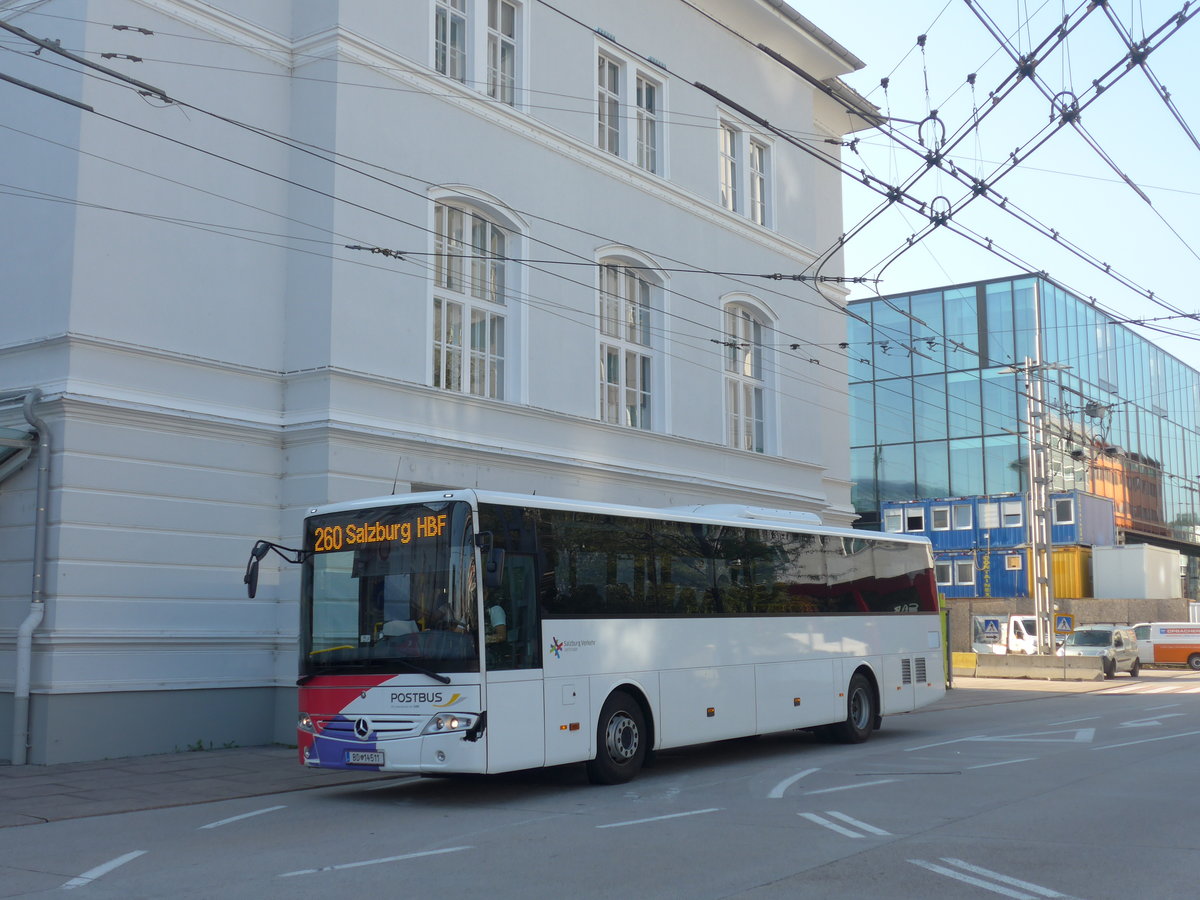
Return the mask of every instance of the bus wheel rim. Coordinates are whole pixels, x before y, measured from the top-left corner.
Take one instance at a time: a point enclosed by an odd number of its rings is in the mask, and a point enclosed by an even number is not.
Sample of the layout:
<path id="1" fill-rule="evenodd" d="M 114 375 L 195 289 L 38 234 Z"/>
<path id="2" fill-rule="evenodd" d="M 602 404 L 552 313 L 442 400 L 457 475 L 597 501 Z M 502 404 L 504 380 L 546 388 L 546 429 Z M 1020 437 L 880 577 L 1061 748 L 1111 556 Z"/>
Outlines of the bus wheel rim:
<path id="1" fill-rule="evenodd" d="M 851 720 L 856 727 L 860 729 L 866 727 L 869 716 L 869 703 L 867 699 L 865 690 L 860 688 L 851 695 L 850 702 L 850 714 Z"/>
<path id="2" fill-rule="evenodd" d="M 618 762 L 627 762 L 636 755 L 640 740 L 636 724 L 630 716 L 623 712 L 618 712 L 611 717 L 606 727 L 606 745 L 609 757 Z"/>

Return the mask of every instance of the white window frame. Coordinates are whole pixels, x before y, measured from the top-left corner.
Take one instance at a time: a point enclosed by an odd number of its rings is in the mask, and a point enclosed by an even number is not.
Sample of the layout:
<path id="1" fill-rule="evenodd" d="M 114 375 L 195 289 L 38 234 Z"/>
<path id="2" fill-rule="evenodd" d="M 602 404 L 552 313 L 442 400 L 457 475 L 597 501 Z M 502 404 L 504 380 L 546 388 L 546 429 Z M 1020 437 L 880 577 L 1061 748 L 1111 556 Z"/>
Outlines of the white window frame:
<path id="1" fill-rule="evenodd" d="M 767 410 L 770 393 L 766 374 L 769 368 L 768 351 L 763 335 L 773 327 L 766 315 L 754 304 L 745 299 L 735 299 L 724 304 L 726 442 L 730 447 L 760 453 L 768 452 L 769 435 Z"/>
<path id="2" fill-rule="evenodd" d="M 502 401 L 513 395 L 511 372 L 514 347 L 512 313 L 508 300 L 515 287 L 512 282 L 514 268 L 509 262 L 519 236 L 511 226 L 492 213 L 462 199 L 449 197 L 433 201 L 433 267 L 431 313 L 431 355 L 430 384 L 438 389 Z"/>
<path id="3" fill-rule="evenodd" d="M 1020 500 L 1013 500 L 1011 501 L 1003 501 L 1000 505 L 1000 512 L 1001 520 L 1000 527 L 1007 528 L 1023 527 L 1024 523 L 1024 503 Z"/>
<path id="4" fill-rule="evenodd" d="M 768 217 L 771 207 L 769 195 L 770 177 L 769 167 L 770 159 L 770 147 L 763 141 L 756 138 L 749 138 L 747 158 L 748 203 L 747 216 L 755 223 L 764 226 L 768 225 Z"/>
<path id="5" fill-rule="evenodd" d="M 736 213 L 741 211 L 741 193 L 739 189 L 741 178 L 741 167 L 739 159 L 739 152 L 742 142 L 740 129 L 723 118 L 719 125 L 719 197 L 721 205 L 726 209 Z"/>
<path id="6" fill-rule="evenodd" d="M 663 177 L 667 175 L 666 135 L 667 83 L 662 74 L 606 43 L 597 43 L 595 58 L 595 144 L 604 152 L 624 160 L 646 172 Z M 615 73 L 615 84 L 610 76 Z"/>
<path id="7" fill-rule="evenodd" d="M 1053 515 L 1053 524 L 1070 525 L 1076 523 L 1075 512 L 1075 505 L 1073 497 L 1060 497 L 1051 499 Z M 1061 504 L 1065 504 L 1068 513 L 1066 517 L 1060 517 L 1059 510 Z"/>
<path id="8" fill-rule="evenodd" d="M 951 519 L 950 521 L 951 509 L 949 506 L 935 506 L 930 508 L 931 530 L 936 531 L 949 531 L 951 528 Z"/>
<path id="9" fill-rule="evenodd" d="M 722 207 L 764 227 L 772 227 L 773 205 L 773 144 L 762 135 L 757 133 L 736 118 L 722 111 L 718 121 L 718 201 Z"/>
<path id="10" fill-rule="evenodd" d="M 887 533 L 903 533 L 904 529 L 904 510 L 901 508 L 890 508 L 884 510 L 883 517 L 883 530 Z"/>
<path id="11" fill-rule="evenodd" d="M 512 0 L 487 0 L 487 92 L 489 96 L 511 106 L 515 106 L 518 71 L 518 28 L 520 21 L 520 5 Z"/>
<path id="12" fill-rule="evenodd" d="M 661 81 L 653 78 L 643 71 L 636 71 L 634 94 L 636 118 L 636 146 L 633 160 L 638 167 L 655 175 L 661 172 L 661 150 L 663 130 L 662 125 L 662 106 L 660 100 L 663 92 Z"/>
<path id="13" fill-rule="evenodd" d="M 957 585 L 970 585 L 972 586 L 976 584 L 976 567 L 974 559 L 958 559 L 953 562 L 954 568 L 954 583 Z M 964 568 L 970 573 L 969 576 L 964 575 Z"/>
<path id="14" fill-rule="evenodd" d="M 598 373 L 599 379 L 598 418 L 603 422 L 648 431 L 655 431 L 662 416 L 658 408 L 661 394 L 657 342 L 655 338 L 656 322 L 662 294 L 662 281 L 641 262 L 627 257 L 610 255 L 600 258 L 597 270 L 598 329 Z"/>
<path id="15" fill-rule="evenodd" d="M 437 72 L 457 81 L 466 83 L 470 72 L 470 35 L 469 0 L 434 0 L 434 35 L 433 44 L 434 54 L 433 67 Z"/>
<path id="16" fill-rule="evenodd" d="M 494 99 L 497 103 L 519 108 L 524 106 L 522 86 L 527 78 L 524 48 L 528 45 L 526 16 L 527 0 L 434 0 L 430 65 L 436 72 Z M 451 22 L 457 23 L 462 37 L 455 41 L 456 53 L 451 53 L 448 42 L 451 34 L 448 29 Z M 502 12 L 511 11 L 511 28 L 504 28 Z"/>
<path id="17" fill-rule="evenodd" d="M 954 584 L 953 575 L 953 566 L 951 562 L 947 561 L 935 561 L 934 566 L 936 584 L 940 586 L 951 586 Z"/>
<path id="18" fill-rule="evenodd" d="M 979 504 L 977 512 L 980 528 L 989 530 L 1001 527 L 1000 504 L 995 502 Z"/>
<path id="19" fill-rule="evenodd" d="M 954 530 L 970 530 L 973 526 L 973 514 L 971 504 L 954 504 L 952 511 L 952 524 Z M 965 515 L 960 515 L 960 513 L 965 513 Z"/>
<path id="20" fill-rule="evenodd" d="M 610 54 L 602 50 L 597 54 L 596 105 L 597 145 L 602 151 L 619 157 L 623 156 L 622 144 L 625 137 L 622 116 L 622 84 L 626 80 L 624 68 L 621 63 Z"/>
<path id="21" fill-rule="evenodd" d="M 905 508 L 904 513 L 905 531 L 911 533 L 919 533 L 925 531 L 925 507 L 915 506 Z M 918 522 L 920 523 L 913 528 L 913 522 Z"/>

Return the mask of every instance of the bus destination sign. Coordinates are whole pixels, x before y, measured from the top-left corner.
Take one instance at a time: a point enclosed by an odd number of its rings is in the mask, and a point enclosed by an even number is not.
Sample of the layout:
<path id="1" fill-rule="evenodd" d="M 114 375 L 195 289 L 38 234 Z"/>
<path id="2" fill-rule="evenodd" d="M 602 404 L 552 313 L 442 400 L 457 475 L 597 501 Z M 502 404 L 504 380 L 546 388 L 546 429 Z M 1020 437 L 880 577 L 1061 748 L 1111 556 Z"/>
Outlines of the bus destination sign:
<path id="1" fill-rule="evenodd" d="M 404 545 L 417 541 L 439 538 L 444 534 L 448 523 L 448 513 L 420 514 L 409 520 L 398 522 L 377 521 L 360 523 L 354 522 L 330 525 L 326 524 L 313 526 L 311 533 L 313 551 L 317 553 L 338 551 L 344 549 L 387 543 L 398 543 Z"/>

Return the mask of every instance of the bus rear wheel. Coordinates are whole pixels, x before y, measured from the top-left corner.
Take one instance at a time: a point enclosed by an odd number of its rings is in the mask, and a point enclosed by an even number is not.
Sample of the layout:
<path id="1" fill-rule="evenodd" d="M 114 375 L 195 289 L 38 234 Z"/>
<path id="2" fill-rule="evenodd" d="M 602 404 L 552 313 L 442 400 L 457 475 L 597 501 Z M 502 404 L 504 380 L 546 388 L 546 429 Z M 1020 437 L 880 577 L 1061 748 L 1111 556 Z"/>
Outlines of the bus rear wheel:
<path id="1" fill-rule="evenodd" d="M 847 717 L 843 722 L 830 726 L 829 733 L 834 739 L 844 743 L 861 743 L 869 738 L 878 714 L 875 697 L 869 679 L 859 671 L 851 679 L 847 695 Z"/>
<path id="2" fill-rule="evenodd" d="M 587 775 L 592 784 L 620 784 L 631 780 L 642 768 L 647 752 L 647 733 L 641 705 L 625 691 L 615 691 L 607 699 L 602 709 L 597 728 L 597 749 L 595 758 L 587 763 Z"/>

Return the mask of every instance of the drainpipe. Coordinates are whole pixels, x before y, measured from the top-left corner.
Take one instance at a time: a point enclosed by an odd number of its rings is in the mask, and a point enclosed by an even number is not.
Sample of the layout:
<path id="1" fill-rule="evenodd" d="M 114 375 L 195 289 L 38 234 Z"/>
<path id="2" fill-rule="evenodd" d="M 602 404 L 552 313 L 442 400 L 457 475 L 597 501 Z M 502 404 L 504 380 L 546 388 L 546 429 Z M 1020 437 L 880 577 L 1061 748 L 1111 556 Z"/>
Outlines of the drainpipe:
<path id="1" fill-rule="evenodd" d="M 13 707 L 13 730 L 12 765 L 26 765 L 29 745 L 30 721 L 29 707 L 33 633 L 44 618 L 44 576 L 46 552 L 47 512 L 50 454 L 49 431 L 45 422 L 34 414 L 33 407 L 42 397 L 41 391 L 35 387 L 25 398 L 23 408 L 25 419 L 36 429 L 38 467 L 37 476 L 32 589 L 30 610 L 18 629 L 16 648 L 16 674 Z"/>

